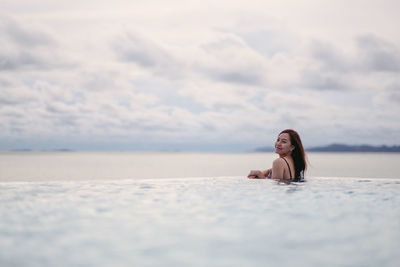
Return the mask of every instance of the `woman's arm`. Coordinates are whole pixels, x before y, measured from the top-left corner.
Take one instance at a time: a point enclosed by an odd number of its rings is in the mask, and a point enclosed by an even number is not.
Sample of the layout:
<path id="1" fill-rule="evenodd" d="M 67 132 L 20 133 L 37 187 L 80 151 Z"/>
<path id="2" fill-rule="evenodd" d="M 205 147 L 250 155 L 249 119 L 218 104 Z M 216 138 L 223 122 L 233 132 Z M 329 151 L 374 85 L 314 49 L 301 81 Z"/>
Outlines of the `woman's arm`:
<path id="1" fill-rule="evenodd" d="M 264 179 L 268 176 L 268 172 L 269 173 L 271 169 L 266 170 L 262 171 L 258 170 L 253 170 L 249 173 L 248 178 L 255 178 Z"/>

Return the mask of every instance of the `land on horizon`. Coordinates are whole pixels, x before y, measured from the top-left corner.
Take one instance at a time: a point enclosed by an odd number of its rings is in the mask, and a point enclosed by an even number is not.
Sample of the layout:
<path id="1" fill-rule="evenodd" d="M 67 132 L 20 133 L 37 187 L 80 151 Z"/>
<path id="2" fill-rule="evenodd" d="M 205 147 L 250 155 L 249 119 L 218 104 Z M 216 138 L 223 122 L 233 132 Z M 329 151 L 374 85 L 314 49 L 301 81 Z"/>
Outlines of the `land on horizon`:
<path id="1" fill-rule="evenodd" d="M 336 143 L 330 145 L 307 148 L 306 150 L 309 152 L 394 152 L 399 153 L 400 151 L 400 146 L 398 145 L 389 146 L 385 145 L 376 146 L 363 144 L 365 145 L 351 145 Z M 256 149 L 256 152 L 268 152 L 272 150 L 272 148 L 265 147 L 261 147 Z"/>

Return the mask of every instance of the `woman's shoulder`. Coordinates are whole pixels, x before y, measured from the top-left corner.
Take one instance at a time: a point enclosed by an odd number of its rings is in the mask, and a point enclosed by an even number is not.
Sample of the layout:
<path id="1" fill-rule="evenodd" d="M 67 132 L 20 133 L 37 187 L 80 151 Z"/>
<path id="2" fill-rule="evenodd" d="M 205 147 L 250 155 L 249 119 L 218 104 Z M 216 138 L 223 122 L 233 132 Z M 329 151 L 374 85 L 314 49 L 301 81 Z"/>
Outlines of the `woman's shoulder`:
<path id="1" fill-rule="evenodd" d="M 291 160 L 290 159 L 282 158 L 278 158 L 273 161 L 273 166 L 278 167 L 284 167 L 290 164 Z"/>
<path id="2" fill-rule="evenodd" d="M 273 161 L 273 166 L 283 166 L 284 163 L 285 165 L 284 160 L 283 158 L 278 158 Z"/>

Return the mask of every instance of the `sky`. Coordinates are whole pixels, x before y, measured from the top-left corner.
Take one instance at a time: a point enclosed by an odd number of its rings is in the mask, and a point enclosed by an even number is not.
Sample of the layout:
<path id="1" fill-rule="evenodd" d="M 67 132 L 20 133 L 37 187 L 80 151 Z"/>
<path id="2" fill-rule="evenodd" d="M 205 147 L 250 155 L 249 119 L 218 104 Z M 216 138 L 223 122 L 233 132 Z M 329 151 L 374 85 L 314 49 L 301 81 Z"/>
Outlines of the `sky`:
<path id="1" fill-rule="evenodd" d="M 19 0 L 0 0 L 0 150 L 24 149 L 123 150 L 140 150 L 251 151 L 257 147 L 272 146 L 279 132 L 287 128 L 295 129 L 300 135 L 306 148 L 335 143 L 383 145 L 400 145 L 400 35 L 398 30 L 400 2 L 396 0 L 347 1 L 305 0 L 288 1 L 222 0 L 185 1 L 131 0 L 97 1 Z"/>

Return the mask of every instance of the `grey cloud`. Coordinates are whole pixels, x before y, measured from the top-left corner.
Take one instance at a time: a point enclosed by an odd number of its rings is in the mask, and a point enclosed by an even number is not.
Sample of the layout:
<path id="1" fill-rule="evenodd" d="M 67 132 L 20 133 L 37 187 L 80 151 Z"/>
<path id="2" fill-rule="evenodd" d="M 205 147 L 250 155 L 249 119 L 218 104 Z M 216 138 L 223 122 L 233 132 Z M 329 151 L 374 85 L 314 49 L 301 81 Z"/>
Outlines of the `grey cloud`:
<path id="1" fill-rule="evenodd" d="M 330 44 L 317 41 L 313 41 L 309 47 L 309 64 L 305 66 L 299 71 L 301 75 L 300 86 L 313 89 L 322 90 L 345 90 L 354 89 L 360 76 L 367 75 L 371 77 L 382 72 L 386 72 L 390 75 L 396 75 L 400 70 L 400 48 L 381 39 L 372 35 L 366 35 L 356 39 L 356 52 L 341 50 Z"/>
<path id="2" fill-rule="evenodd" d="M 78 123 L 76 118 L 72 116 L 64 116 L 62 117 L 58 117 L 54 124 L 57 126 L 66 127 L 79 127 Z"/>
<path id="3" fill-rule="evenodd" d="M 316 61 L 321 69 L 325 71 L 336 72 L 343 72 L 348 70 L 354 67 L 350 59 L 346 58 L 343 51 L 341 51 L 329 44 L 317 41 L 313 41 L 310 47 L 310 54 L 312 59 Z"/>
<path id="4" fill-rule="evenodd" d="M 396 72 L 400 71 L 400 48 L 381 39 L 376 36 L 372 35 L 366 35 L 358 38 L 357 41 L 358 48 L 360 49 L 360 57 L 361 63 L 363 67 L 370 71 L 383 71 Z"/>
<path id="5" fill-rule="evenodd" d="M 33 53 L 25 51 L 20 51 L 20 52 L 13 54 L 5 54 L 1 52 L 0 53 L 0 70 L 14 70 L 22 68 L 29 68 L 48 69 L 53 67 L 52 65 L 48 64 L 48 62 L 39 56 L 38 56 Z"/>
<path id="6" fill-rule="evenodd" d="M 390 100 L 392 102 L 396 103 L 398 106 L 400 103 L 400 87 L 395 91 L 388 92 L 388 100 Z"/>
<path id="7" fill-rule="evenodd" d="M 113 43 L 113 48 L 118 57 L 121 61 L 134 63 L 144 68 L 150 69 L 157 75 L 164 76 L 170 78 L 181 78 L 188 75 L 196 74 L 204 75 L 211 80 L 239 84 L 257 85 L 262 84 L 263 74 L 255 63 L 253 68 L 238 66 L 231 66 L 228 62 L 224 62 L 217 54 L 225 48 L 243 49 L 243 44 L 235 40 L 225 39 L 218 42 L 212 43 L 202 46 L 203 50 L 212 57 L 216 56 L 221 66 L 217 66 L 211 62 L 201 63 L 197 61 L 186 63 L 178 59 L 166 50 L 157 44 L 137 34 L 128 33 L 122 38 Z"/>
<path id="8" fill-rule="evenodd" d="M 3 105 L 15 105 L 20 103 L 20 99 L 10 98 L 8 96 L 0 95 L 0 104 Z"/>
<path id="9" fill-rule="evenodd" d="M 0 22 L 0 31 L 6 34 L 9 39 L 13 41 L 13 43 L 23 47 L 30 46 L 28 47 L 45 46 L 51 46 L 55 45 L 55 41 L 48 35 L 35 29 L 29 28 L 30 29 L 25 28 L 20 25 L 15 21 L 11 19 L 2 19 Z"/>
<path id="10" fill-rule="evenodd" d="M 196 67 L 197 71 L 204 74 L 212 80 L 235 84 L 254 85 L 259 85 L 263 84 L 265 73 L 260 63 L 262 62 L 263 58 L 257 58 L 258 62 L 254 58 L 248 57 L 246 53 L 251 53 L 255 51 L 251 48 L 247 47 L 244 43 L 238 39 L 232 38 L 225 38 L 218 41 L 207 44 L 200 47 L 217 63 L 206 65 L 197 65 Z"/>
<path id="11" fill-rule="evenodd" d="M 350 72 L 354 73 L 375 72 L 387 71 L 388 72 L 396 72 L 400 71 L 400 48 L 374 35 L 365 35 L 356 39 L 356 54 L 349 54 L 349 51 L 343 51 L 329 44 L 316 41 L 313 42 L 310 47 L 310 54 L 312 59 L 317 62 L 321 70 L 340 73 L 346 73 Z"/>
<path id="12" fill-rule="evenodd" d="M 0 52 L 0 71 L 27 69 L 42 70 L 47 70 L 55 68 L 63 68 L 72 66 L 73 64 L 61 56 L 60 48 L 51 36 L 29 25 L 23 25 L 10 18 L 2 18 L 0 22 L 0 44 L 2 48 Z"/>
<path id="13" fill-rule="evenodd" d="M 155 123 L 153 122 L 143 121 L 139 121 L 124 123 L 126 124 L 121 125 L 121 128 L 125 129 L 132 130 L 148 131 L 153 133 L 156 132 L 162 132 L 164 131 L 169 132 L 173 132 L 179 130 L 177 127 Z"/>
<path id="14" fill-rule="evenodd" d="M 9 131 L 13 134 L 19 134 L 27 132 L 26 129 L 25 129 L 21 127 L 17 127 L 13 126 L 14 127 L 10 127 Z"/>
<path id="15" fill-rule="evenodd" d="M 278 53 L 287 52 L 289 49 L 289 44 L 292 38 L 287 33 L 263 29 L 265 30 L 251 31 L 243 31 L 237 33 L 246 43 L 256 51 L 263 55 L 267 57 L 271 57 Z"/>
<path id="16" fill-rule="evenodd" d="M 249 73 L 236 71 L 227 72 L 223 70 L 222 71 L 216 72 L 210 70 L 210 71 L 205 72 L 216 80 L 231 83 L 249 85 L 261 85 L 262 83 L 262 76 L 261 78 L 259 74 L 249 72 Z"/>
<path id="17" fill-rule="evenodd" d="M 303 70 L 301 73 L 302 81 L 302 85 L 307 88 L 313 89 L 324 90 L 342 90 L 347 89 L 348 86 L 344 83 L 342 81 L 341 75 L 334 73 L 325 72 L 320 70 Z"/>
<path id="18" fill-rule="evenodd" d="M 55 103 L 47 102 L 42 108 L 42 112 L 40 116 L 40 121 L 45 121 L 54 126 L 58 128 L 69 127 L 77 127 L 76 129 L 82 126 L 83 121 L 87 120 L 86 114 L 80 113 L 77 107 L 68 106 L 62 103 Z"/>
<path id="19" fill-rule="evenodd" d="M 56 115 L 60 114 L 64 114 L 66 113 L 65 110 L 61 109 L 60 107 L 53 104 L 47 104 L 46 109 L 49 113 L 58 114 Z"/>
<path id="20" fill-rule="evenodd" d="M 94 91 L 99 91 L 114 90 L 118 88 L 118 86 L 116 82 L 116 73 L 102 72 L 99 72 L 95 73 L 83 73 L 81 74 L 83 78 L 82 87 L 89 90 Z"/>
<path id="21" fill-rule="evenodd" d="M 398 106 L 400 103 L 400 83 L 394 83 L 384 88 L 384 89 L 381 93 L 384 102 L 382 103 L 389 104 L 395 104 L 398 108 Z"/>
<path id="22" fill-rule="evenodd" d="M 19 110 L 4 110 L 0 109 L 1 112 L 0 115 L 6 117 L 10 117 L 12 120 L 21 119 L 25 116 L 24 115 L 23 111 Z"/>
<path id="23" fill-rule="evenodd" d="M 13 86 L 14 83 L 10 80 L 3 77 L 0 77 L 0 87 L 2 88 L 6 88 L 12 86 Z"/>
<path id="24" fill-rule="evenodd" d="M 311 61 L 309 65 L 303 67 L 303 69 L 299 70 L 301 79 L 301 86 L 309 89 L 326 90 L 342 90 L 346 88 L 345 84 L 341 81 L 346 72 L 352 69 L 352 65 L 349 60 L 346 59 L 342 53 L 330 44 L 317 41 L 314 40 L 309 47 L 309 54 Z"/>
<path id="25" fill-rule="evenodd" d="M 178 77 L 182 75 L 182 68 L 181 64 L 174 56 L 157 44 L 139 35 L 140 34 L 127 33 L 124 37 L 117 39 L 112 45 L 115 52 L 121 61 L 134 63 L 144 68 L 152 69 L 156 74 L 170 77 Z"/>
<path id="26" fill-rule="evenodd" d="M 58 60 L 51 56 L 47 55 L 45 56 L 46 52 L 38 53 L 31 51 L 21 51 L 14 54 L 8 54 L 0 51 L 0 71 L 32 70 L 45 71 L 56 69 L 66 69 L 71 68 L 76 66 L 76 64 L 59 59 Z"/>
<path id="27" fill-rule="evenodd" d="M 206 130 L 206 131 L 215 132 L 217 129 L 217 127 L 211 123 L 207 122 L 202 122 L 204 123 L 201 123 L 202 128 Z"/>
<path id="28" fill-rule="evenodd" d="M 153 67 L 159 64 L 163 61 L 168 58 L 167 54 L 154 44 L 148 41 L 138 37 L 132 34 L 128 34 L 126 40 L 122 40 L 115 44 L 115 48 L 118 55 L 121 60 L 129 62 L 133 62 L 141 66 L 146 67 Z"/>
<path id="29" fill-rule="evenodd" d="M 1 88 L 0 93 L 0 105 L 22 106 L 32 102 L 36 100 L 37 96 L 26 88 L 8 87 L 10 88 Z"/>

